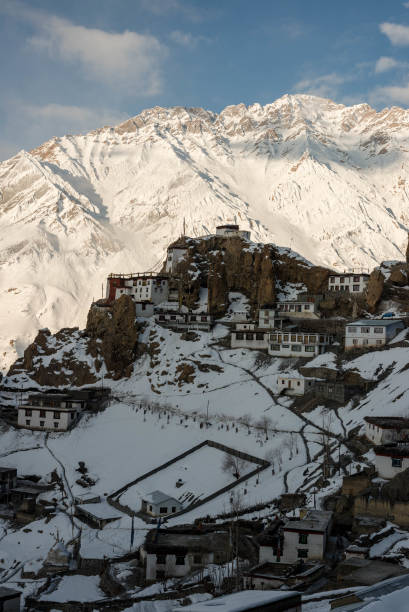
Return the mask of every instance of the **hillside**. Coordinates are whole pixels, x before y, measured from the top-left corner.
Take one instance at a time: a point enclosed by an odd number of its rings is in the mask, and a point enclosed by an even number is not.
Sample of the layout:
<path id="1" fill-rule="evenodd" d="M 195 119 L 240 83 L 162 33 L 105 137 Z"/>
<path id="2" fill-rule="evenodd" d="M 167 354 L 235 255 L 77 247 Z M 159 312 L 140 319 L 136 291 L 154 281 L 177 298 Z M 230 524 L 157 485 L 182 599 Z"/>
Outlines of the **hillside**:
<path id="1" fill-rule="evenodd" d="M 137 271 L 160 268 L 166 246 L 180 234 L 184 217 L 188 236 L 211 234 L 218 223 L 236 221 L 245 229 L 251 229 L 253 241 L 288 245 L 315 264 L 336 268 L 377 266 L 381 261 L 402 259 L 409 229 L 407 179 L 409 163 L 407 146 L 409 111 L 393 108 L 377 112 L 365 104 L 347 107 L 325 99 L 302 95 L 285 97 L 265 106 L 229 106 L 218 114 L 198 108 L 152 108 L 116 127 L 107 127 L 84 135 L 55 138 L 29 153 L 24 151 L 0 165 L 0 295 L 0 367 L 5 369 L 44 326 L 56 330 L 66 326 L 83 325 L 91 299 L 101 295 L 101 285 L 109 271 Z"/>

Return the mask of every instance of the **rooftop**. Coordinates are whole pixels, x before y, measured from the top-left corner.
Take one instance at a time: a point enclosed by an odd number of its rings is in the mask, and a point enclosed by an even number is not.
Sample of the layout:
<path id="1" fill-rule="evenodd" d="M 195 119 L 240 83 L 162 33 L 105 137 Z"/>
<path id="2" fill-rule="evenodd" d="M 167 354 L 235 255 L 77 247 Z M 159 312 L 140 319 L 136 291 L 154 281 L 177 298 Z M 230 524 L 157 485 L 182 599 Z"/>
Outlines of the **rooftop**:
<path id="1" fill-rule="evenodd" d="M 367 423 L 375 425 L 380 428 L 385 429 L 404 429 L 409 428 L 409 419 L 402 417 L 365 417 L 364 419 Z"/>
<path id="2" fill-rule="evenodd" d="M 188 551 L 194 552 L 209 551 L 223 551 L 227 550 L 229 539 L 229 534 L 227 531 L 209 532 L 201 532 L 197 530 L 185 530 L 181 529 L 175 530 L 152 530 L 148 533 L 145 544 L 146 551 L 170 553 L 175 552 L 185 553 Z"/>
<path id="3" fill-rule="evenodd" d="M 156 490 L 144 496 L 144 500 L 154 504 L 158 504 L 169 501 L 176 502 L 180 506 L 181 502 L 175 498 L 158 490 Z"/>
<path id="4" fill-rule="evenodd" d="M 358 326 L 381 327 L 385 327 L 399 323 L 403 323 L 402 319 L 393 319 L 389 320 L 383 319 L 361 319 L 363 320 L 358 320 L 347 324 L 348 327 L 353 326 Z"/>
<path id="5" fill-rule="evenodd" d="M 320 533 L 325 531 L 332 517 L 332 511 L 324 511 L 309 509 L 303 519 L 299 519 L 294 521 L 290 520 L 284 524 L 284 530 L 289 531 L 295 530 L 296 531 L 315 531 Z"/>
<path id="6" fill-rule="evenodd" d="M 262 607 L 266 607 L 276 602 L 288 599 L 289 600 L 293 599 L 297 602 L 301 603 L 301 594 L 295 591 L 267 590 L 259 591 L 256 590 L 252 591 L 243 591 L 226 595 L 202 602 L 182 607 L 185 612 L 211 612 L 215 609 L 219 612 L 241 612 Z M 174 608 L 175 611 L 181 608 Z"/>
<path id="7" fill-rule="evenodd" d="M 379 446 L 374 449 L 376 455 L 403 458 L 409 458 L 409 444 L 394 444 Z"/>

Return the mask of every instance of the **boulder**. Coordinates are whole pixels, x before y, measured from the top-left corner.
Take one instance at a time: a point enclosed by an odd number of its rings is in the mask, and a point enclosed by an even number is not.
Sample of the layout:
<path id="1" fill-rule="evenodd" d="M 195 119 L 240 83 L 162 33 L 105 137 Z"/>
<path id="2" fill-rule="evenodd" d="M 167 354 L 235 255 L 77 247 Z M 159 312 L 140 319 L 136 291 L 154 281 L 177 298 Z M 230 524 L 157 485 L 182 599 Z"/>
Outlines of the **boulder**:
<path id="1" fill-rule="evenodd" d="M 389 282 L 393 283 L 395 285 L 402 287 L 408 285 L 408 278 L 406 269 L 402 265 L 398 265 L 393 267 L 390 274 L 389 278 Z"/>

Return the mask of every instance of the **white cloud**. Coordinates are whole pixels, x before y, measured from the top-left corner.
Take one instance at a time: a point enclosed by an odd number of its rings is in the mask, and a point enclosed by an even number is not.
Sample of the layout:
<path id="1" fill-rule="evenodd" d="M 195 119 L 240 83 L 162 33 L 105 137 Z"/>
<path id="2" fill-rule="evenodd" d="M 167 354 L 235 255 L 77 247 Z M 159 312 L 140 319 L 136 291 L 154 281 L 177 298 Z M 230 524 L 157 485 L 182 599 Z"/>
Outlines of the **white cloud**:
<path id="1" fill-rule="evenodd" d="M 373 90 L 370 95 L 370 100 L 372 104 L 386 103 L 389 104 L 398 104 L 409 105 L 409 82 L 405 85 L 401 85 L 378 87 Z"/>
<path id="2" fill-rule="evenodd" d="M 287 22 L 289 23 L 284 23 L 281 27 L 282 31 L 291 39 L 295 39 L 299 38 L 305 34 L 306 29 L 304 25 L 297 22 Z"/>
<path id="3" fill-rule="evenodd" d="M 136 90 L 143 95 L 153 95 L 159 93 L 162 85 L 161 72 L 161 64 L 166 54 L 166 49 L 154 36 L 128 31 L 121 33 L 113 33 L 76 25 L 67 20 L 54 17 L 49 17 L 43 24 L 40 32 L 29 40 L 31 47 L 37 51 L 45 50 L 53 57 L 58 56 L 64 61 L 79 65 L 86 77 L 92 80 L 131 90 Z"/>
<path id="4" fill-rule="evenodd" d="M 191 33 L 187 32 L 183 32 L 179 30 L 175 30 L 170 33 L 170 39 L 175 43 L 181 46 L 193 48 L 201 41 L 210 43 L 212 41 L 208 38 L 202 35 L 195 37 Z"/>
<path id="5" fill-rule="evenodd" d="M 323 97 L 334 98 L 338 92 L 338 86 L 343 84 L 347 80 L 347 77 L 334 73 L 331 73 L 317 77 L 305 78 L 296 83 L 292 90 L 299 93 L 305 93 Z"/>
<path id="6" fill-rule="evenodd" d="M 98 109 L 86 107 L 81 107 L 73 105 L 64 105 L 52 103 L 44 105 L 37 105 L 21 104 L 19 107 L 19 115 L 23 114 L 28 118 L 37 122 L 46 122 L 51 126 L 57 128 L 57 134 L 62 135 L 71 132 L 80 132 L 87 131 L 107 125 L 114 125 L 126 119 L 127 115 L 106 109 Z"/>
<path id="7" fill-rule="evenodd" d="M 144 96 L 155 95 L 162 90 L 162 67 L 168 51 L 166 46 L 153 35 L 127 31 L 117 33 L 75 24 L 67 19 L 60 18 L 30 7 L 18 0 L 0 0 L 0 13 L 7 13 L 17 19 L 29 22 L 36 32 L 28 41 L 30 49 L 40 52 L 46 52 L 54 59 L 59 59 L 80 69 L 85 78 L 135 95 Z"/>
<path id="8" fill-rule="evenodd" d="M 377 61 L 375 67 L 375 73 L 381 73 L 398 67 L 402 64 L 396 60 L 395 59 L 390 57 L 382 56 Z"/>
<path id="9" fill-rule="evenodd" d="M 405 8 L 409 8 L 409 0 L 408 2 L 404 2 L 403 5 Z"/>
<path id="10" fill-rule="evenodd" d="M 409 26 L 392 23 L 385 22 L 380 24 L 380 28 L 381 32 L 387 36 L 392 44 L 396 46 L 404 46 L 409 45 Z"/>

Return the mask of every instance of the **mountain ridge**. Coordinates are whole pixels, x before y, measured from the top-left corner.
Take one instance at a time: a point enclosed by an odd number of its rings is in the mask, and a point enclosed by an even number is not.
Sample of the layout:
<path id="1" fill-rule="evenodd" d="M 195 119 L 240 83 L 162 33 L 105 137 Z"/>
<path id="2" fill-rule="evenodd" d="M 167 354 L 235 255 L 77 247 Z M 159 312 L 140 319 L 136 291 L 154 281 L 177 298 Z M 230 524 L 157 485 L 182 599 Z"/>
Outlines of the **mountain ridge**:
<path id="1" fill-rule="evenodd" d="M 194 237 L 211 233 L 219 223 L 234 222 L 251 231 L 253 241 L 289 246 L 315 264 L 334 268 L 373 267 L 383 260 L 404 259 L 409 223 L 407 181 L 409 177 L 409 111 L 395 107 L 377 112 L 365 103 L 349 107 L 321 98 L 305 95 L 287 95 L 269 104 L 231 105 L 217 113 L 199 108 L 150 108 L 114 127 L 104 127 L 86 134 L 53 138 L 30 152 L 23 151 L 0 164 L 0 249 L 2 306 L 0 310 L 2 367 L 6 367 L 36 334 L 37 328 L 83 325 L 90 301 L 100 295 L 102 282 L 110 271 L 137 271 L 158 269 L 168 244 L 180 234 L 185 217 L 186 233 Z"/>

